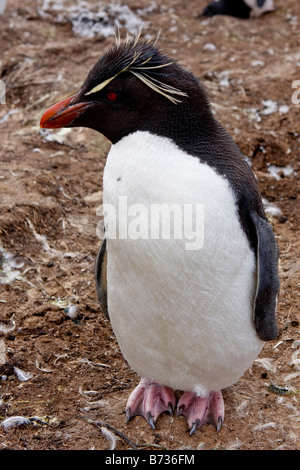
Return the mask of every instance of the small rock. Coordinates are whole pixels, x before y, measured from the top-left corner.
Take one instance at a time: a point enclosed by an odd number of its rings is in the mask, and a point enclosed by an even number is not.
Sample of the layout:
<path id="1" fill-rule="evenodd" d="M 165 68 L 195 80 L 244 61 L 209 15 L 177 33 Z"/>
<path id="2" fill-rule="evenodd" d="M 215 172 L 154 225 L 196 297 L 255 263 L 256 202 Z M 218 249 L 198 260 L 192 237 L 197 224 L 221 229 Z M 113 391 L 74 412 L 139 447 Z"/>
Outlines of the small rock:
<path id="1" fill-rule="evenodd" d="M 0 339 L 0 365 L 5 365 L 7 362 L 6 351 L 6 347 L 5 343 L 3 339 Z"/>

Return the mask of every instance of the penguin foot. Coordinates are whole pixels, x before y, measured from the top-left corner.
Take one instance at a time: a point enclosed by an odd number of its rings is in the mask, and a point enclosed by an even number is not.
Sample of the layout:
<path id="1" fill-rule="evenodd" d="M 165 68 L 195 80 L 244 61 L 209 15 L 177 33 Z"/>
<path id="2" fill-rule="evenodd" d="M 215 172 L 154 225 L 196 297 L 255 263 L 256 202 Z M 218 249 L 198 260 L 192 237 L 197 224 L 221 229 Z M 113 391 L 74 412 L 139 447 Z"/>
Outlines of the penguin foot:
<path id="1" fill-rule="evenodd" d="M 133 417 L 137 415 L 143 416 L 154 430 L 155 428 L 155 424 L 159 415 L 163 412 L 168 411 L 171 415 L 175 407 L 176 401 L 174 393 L 172 389 L 168 387 L 160 385 L 146 378 L 142 378 L 139 384 L 131 394 L 127 402 L 126 409 L 126 420 L 128 421 Z"/>
<path id="2" fill-rule="evenodd" d="M 180 399 L 177 405 L 177 415 L 183 414 L 187 419 L 191 436 L 195 431 L 205 424 L 213 424 L 216 428 L 218 433 L 221 428 L 224 418 L 224 403 L 222 393 L 221 391 L 218 392 L 211 392 L 208 396 L 203 398 L 199 397 L 198 398 L 194 392 L 185 392 Z"/>

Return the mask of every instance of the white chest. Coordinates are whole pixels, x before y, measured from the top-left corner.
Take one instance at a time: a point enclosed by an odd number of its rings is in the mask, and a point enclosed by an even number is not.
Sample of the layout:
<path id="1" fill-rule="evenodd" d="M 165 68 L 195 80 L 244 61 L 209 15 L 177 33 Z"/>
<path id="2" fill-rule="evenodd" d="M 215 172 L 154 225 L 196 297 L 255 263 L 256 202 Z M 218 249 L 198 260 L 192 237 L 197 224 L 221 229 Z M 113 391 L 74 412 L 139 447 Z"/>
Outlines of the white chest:
<path id="1" fill-rule="evenodd" d="M 143 132 L 138 132 L 123 139 L 111 148 L 104 174 L 104 191 L 103 202 L 113 209 L 107 213 L 105 218 L 109 229 L 115 223 L 115 236 L 108 237 L 108 309 L 113 328 L 124 356 L 134 370 L 165 385 L 184 390 L 196 390 L 200 394 L 226 387 L 237 380 L 251 364 L 261 350 L 263 343 L 258 340 L 252 325 L 252 312 L 255 278 L 255 258 L 239 222 L 233 194 L 226 180 L 218 175 L 211 167 L 184 153 L 169 140 Z"/>

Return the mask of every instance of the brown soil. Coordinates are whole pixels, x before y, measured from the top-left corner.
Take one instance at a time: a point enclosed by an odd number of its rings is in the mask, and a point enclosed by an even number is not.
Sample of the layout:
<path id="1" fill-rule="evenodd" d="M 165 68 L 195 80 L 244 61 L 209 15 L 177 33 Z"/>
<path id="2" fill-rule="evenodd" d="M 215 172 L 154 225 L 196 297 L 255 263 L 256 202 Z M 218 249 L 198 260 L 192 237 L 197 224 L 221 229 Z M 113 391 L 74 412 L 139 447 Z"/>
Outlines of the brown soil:
<path id="1" fill-rule="evenodd" d="M 108 449 L 110 444 L 95 421 L 108 423 L 130 439 L 129 443 L 119 436 L 115 449 L 130 449 L 131 443 L 141 444 L 148 449 L 266 449 L 299 449 L 299 350 L 300 220 L 299 191 L 300 107 L 292 103 L 292 83 L 300 77 L 298 0 L 277 0 L 278 10 L 257 20 L 245 21 L 221 16 L 204 22 L 195 17 L 207 2 L 166 0 L 163 5 L 143 13 L 146 34 L 154 35 L 161 29 L 160 47 L 173 58 L 194 72 L 206 86 L 216 115 L 233 136 L 244 153 L 252 162 L 263 197 L 280 209 L 282 214 L 270 217 L 280 248 L 281 293 L 278 308 L 279 339 L 265 346 L 258 360 L 237 384 L 224 391 L 226 417 L 222 430 L 218 433 L 208 424 L 190 438 L 185 418 L 164 414 L 159 419 L 154 432 L 142 418 L 136 417 L 126 425 L 124 410 L 127 398 L 139 380 L 121 356 L 109 322 L 100 311 L 95 292 L 94 261 L 100 242 L 95 233 L 99 219 L 95 211 L 101 201 L 102 173 L 110 143 L 100 135 L 85 129 L 42 133 L 39 129 L 39 120 L 44 110 L 55 101 L 79 88 L 89 69 L 113 41 L 112 37 L 79 38 L 75 35 L 69 22 L 57 19 L 55 11 L 44 17 L 39 11 L 42 1 L 8 2 L 5 14 L 0 18 L 1 76 L 6 85 L 6 104 L 0 105 L 0 183 L 1 191 L 0 228 L 2 279 L 0 289 L 0 447 L 4 449 L 87 449 Z M 12 416 L 31 418 L 27 424 L 4 429 L 1 422 Z M 294 172 L 287 176 L 282 170 L 277 180 L 268 170 L 270 165 L 293 168 Z M 130 0 L 126 3 L 136 13 L 151 2 Z M 266 99 L 279 105 L 273 113 L 264 114 Z M 32 376 L 27 380 L 20 380 L 16 368 Z M 69 318 L 76 306 L 76 319 Z M 12 277 L 15 271 L 20 271 L 16 279 Z"/>

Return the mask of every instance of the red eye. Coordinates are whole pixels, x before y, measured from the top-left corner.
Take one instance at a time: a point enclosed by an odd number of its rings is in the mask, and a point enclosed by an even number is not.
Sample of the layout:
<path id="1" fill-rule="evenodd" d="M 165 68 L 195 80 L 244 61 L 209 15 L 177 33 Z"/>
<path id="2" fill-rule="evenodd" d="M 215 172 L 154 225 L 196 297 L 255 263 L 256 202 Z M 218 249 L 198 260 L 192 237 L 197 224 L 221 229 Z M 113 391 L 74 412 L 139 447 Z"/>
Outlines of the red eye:
<path id="1" fill-rule="evenodd" d="M 116 93 L 112 92 L 110 92 L 109 94 L 108 92 L 107 98 L 111 101 L 112 101 L 116 100 L 117 96 Z"/>

